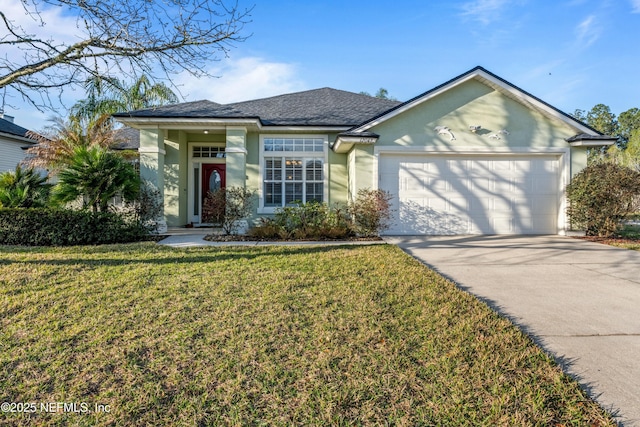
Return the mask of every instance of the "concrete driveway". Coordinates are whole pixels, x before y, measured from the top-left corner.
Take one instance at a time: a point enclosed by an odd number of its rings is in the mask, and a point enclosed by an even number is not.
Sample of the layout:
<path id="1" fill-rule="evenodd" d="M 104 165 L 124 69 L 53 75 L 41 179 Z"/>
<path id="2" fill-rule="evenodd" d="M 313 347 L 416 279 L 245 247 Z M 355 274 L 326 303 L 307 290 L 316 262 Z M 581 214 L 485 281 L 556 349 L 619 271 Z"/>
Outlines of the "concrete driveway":
<path id="1" fill-rule="evenodd" d="M 554 356 L 567 372 L 576 377 L 589 394 L 615 415 L 620 424 L 626 426 L 640 426 L 640 252 L 615 248 L 608 246 L 560 236 L 456 236 L 452 237 L 389 237 L 385 239 L 457 283 L 463 289 L 475 295 L 509 318 L 531 336 L 537 343 Z"/>

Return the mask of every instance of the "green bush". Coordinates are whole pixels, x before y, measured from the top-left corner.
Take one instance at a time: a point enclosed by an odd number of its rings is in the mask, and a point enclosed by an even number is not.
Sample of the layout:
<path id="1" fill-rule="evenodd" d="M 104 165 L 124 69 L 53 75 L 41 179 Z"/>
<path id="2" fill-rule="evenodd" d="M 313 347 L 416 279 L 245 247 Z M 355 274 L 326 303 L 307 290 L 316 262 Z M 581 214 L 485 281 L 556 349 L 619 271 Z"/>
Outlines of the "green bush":
<path id="1" fill-rule="evenodd" d="M 310 239 L 339 239 L 353 236 L 351 225 L 345 211 L 337 207 L 332 209 L 325 203 L 310 202 L 296 204 L 277 209 L 273 219 L 262 219 L 261 224 L 251 230 L 252 237 L 301 240 Z"/>
<path id="2" fill-rule="evenodd" d="M 246 219 L 251 214 L 256 195 L 254 191 L 249 190 L 243 187 L 231 186 L 232 187 L 221 188 L 215 191 L 210 191 L 207 195 L 204 201 L 202 210 L 204 222 L 208 222 L 221 226 L 225 235 L 236 235 L 242 227 L 242 221 Z"/>
<path id="3" fill-rule="evenodd" d="M 43 207 L 47 205 L 50 193 L 51 185 L 47 183 L 47 177 L 41 175 L 32 168 L 24 168 L 18 164 L 14 171 L 8 171 L 0 173 L 0 207 L 10 208 L 14 208 L 18 207 L 22 208 Z"/>
<path id="4" fill-rule="evenodd" d="M 623 220 L 640 209 L 640 172 L 617 164 L 605 162 L 599 162 L 589 166 L 576 175 L 566 189 L 569 202 L 568 214 L 573 228 L 585 229 L 587 235 L 612 236 L 620 230 Z"/>
<path id="5" fill-rule="evenodd" d="M 378 236 L 380 233 L 388 228 L 391 216 L 390 201 L 392 197 L 390 193 L 382 190 L 373 190 L 367 188 L 358 190 L 356 200 L 349 205 L 349 211 L 353 220 L 355 231 L 362 236 Z"/>
<path id="6" fill-rule="evenodd" d="M 0 213 L 0 244 L 11 245 L 44 246 L 56 246 L 121 243 L 144 240 L 149 235 L 146 229 L 137 222 L 126 221 L 122 216 L 111 212 L 104 212 L 94 213 L 87 211 L 55 210 L 44 208 L 23 209 L 17 208 L 1 208 Z"/>

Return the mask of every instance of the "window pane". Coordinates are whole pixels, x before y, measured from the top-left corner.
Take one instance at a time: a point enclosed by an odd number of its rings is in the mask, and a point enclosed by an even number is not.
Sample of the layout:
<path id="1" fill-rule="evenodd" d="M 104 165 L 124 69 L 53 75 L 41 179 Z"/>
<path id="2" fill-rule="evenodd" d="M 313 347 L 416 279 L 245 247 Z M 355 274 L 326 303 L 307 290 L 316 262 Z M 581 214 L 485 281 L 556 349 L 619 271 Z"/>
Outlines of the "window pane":
<path id="1" fill-rule="evenodd" d="M 322 204 L 323 200 L 323 183 L 306 183 L 306 202 L 316 201 Z"/>
<path id="2" fill-rule="evenodd" d="M 303 187 L 303 183 L 285 183 L 285 204 L 288 204 L 299 201 L 303 201 L 303 192 L 302 194 Z"/>
<path id="3" fill-rule="evenodd" d="M 322 161 L 317 159 L 313 160 L 306 160 L 306 180 L 311 181 L 320 181 L 324 178 L 322 177 L 323 173 Z"/>
<path id="4" fill-rule="evenodd" d="M 287 158 L 285 164 L 285 170 L 286 180 L 291 181 L 302 181 L 302 164 L 303 164 L 301 159 L 297 159 Z"/>
<path id="5" fill-rule="evenodd" d="M 265 183 L 264 186 L 265 202 L 265 206 L 282 206 L 282 184 L 280 183 L 270 182 L 272 183 Z"/>

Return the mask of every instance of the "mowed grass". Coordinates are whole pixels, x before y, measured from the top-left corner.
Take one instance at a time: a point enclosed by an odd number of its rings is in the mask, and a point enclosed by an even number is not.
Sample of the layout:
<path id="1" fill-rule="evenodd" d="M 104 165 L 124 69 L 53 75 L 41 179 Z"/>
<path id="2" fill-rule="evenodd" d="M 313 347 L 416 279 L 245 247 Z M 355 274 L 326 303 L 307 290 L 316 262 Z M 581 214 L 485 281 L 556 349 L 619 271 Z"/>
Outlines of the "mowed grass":
<path id="1" fill-rule="evenodd" d="M 430 425 L 447 426 L 470 425 L 539 426 L 613 425 L 608 415 L 521 332 L 482 303 L 394 247 L 385 245 L 354 247 L 289 247 L 172 249 L 145 243 L 128 245 L 45 249 L 0 247 L 0 402 L 52 402 L 85 403 L 90 410 L 83 413 L 37 411 L 31 414 L 0 413 L 1 425 L 186 425 L 344 425 Z M 110 412 L 94 412 L 95 404 L 104 405 Z"/>

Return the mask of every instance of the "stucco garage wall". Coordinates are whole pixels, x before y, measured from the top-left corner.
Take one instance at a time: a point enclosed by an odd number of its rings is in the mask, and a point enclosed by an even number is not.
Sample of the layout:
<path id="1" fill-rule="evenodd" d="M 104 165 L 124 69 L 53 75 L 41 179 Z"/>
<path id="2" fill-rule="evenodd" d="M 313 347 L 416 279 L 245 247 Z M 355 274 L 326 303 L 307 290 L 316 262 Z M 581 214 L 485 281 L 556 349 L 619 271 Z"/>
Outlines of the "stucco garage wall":
<path id="1" fill-rule="evenodd" d="M 355 147 L 353 153 L 357 189 L 372 184 L 393 193 L 394 223 L 389 234 L 482 234 L 561 233 L 566 224 L 564 188 L 570 177 L 586 165 L 585 151 L 571 148 L 565 139 L 575 134 L 575 130 L 560 120 L 550 118 L 476 80 L 470 80 L 379 124 L 370 130 L 381 135 L 375 147 Z M 455 136 L 437 133 L 436 126 L 447 126 Z M 470 125 L 482 127 L 475 133 L 469 130 Z"/>

